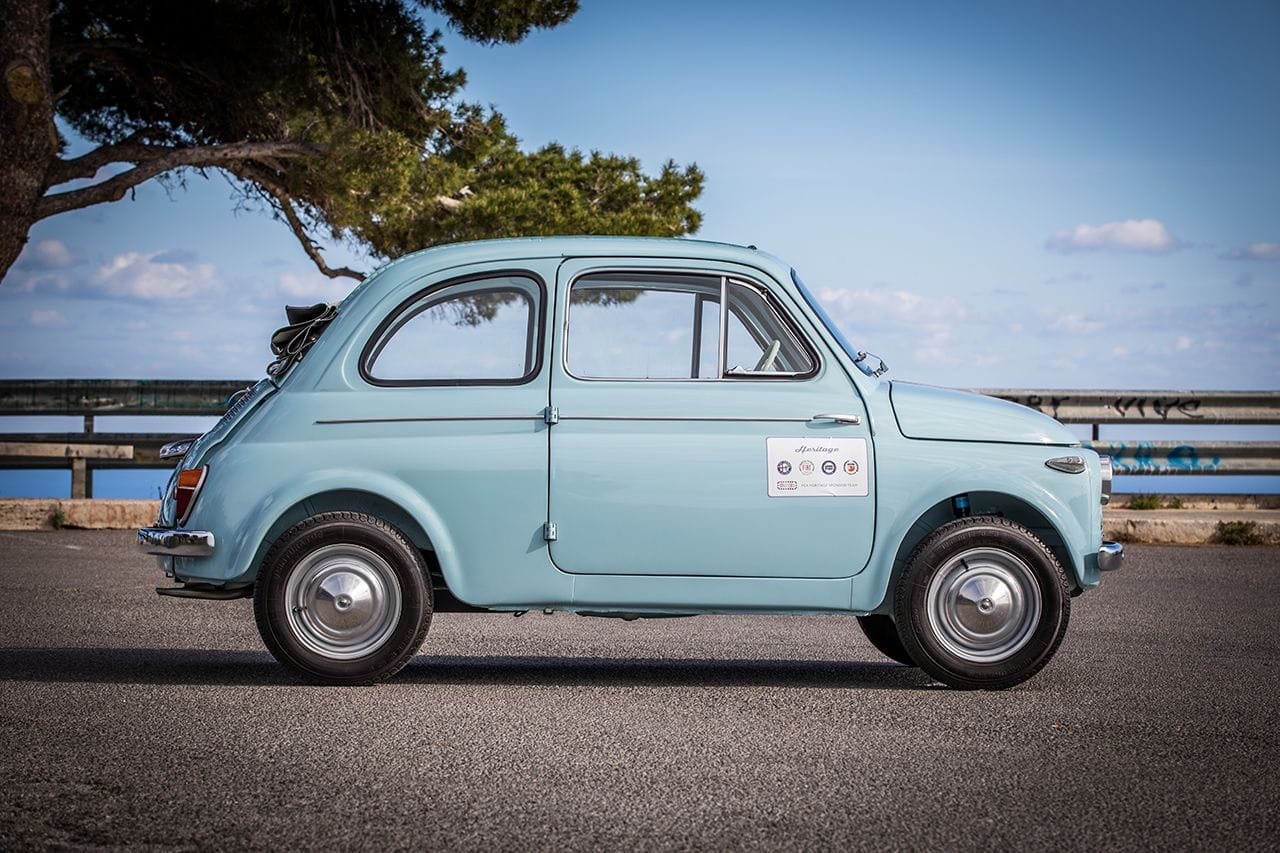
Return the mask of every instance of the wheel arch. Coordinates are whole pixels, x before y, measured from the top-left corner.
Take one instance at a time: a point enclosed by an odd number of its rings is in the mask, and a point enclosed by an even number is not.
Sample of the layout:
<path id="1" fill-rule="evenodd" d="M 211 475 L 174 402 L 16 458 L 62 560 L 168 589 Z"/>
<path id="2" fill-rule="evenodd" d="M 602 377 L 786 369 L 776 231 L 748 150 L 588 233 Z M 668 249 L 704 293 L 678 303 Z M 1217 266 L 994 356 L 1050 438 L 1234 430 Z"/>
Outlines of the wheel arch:
<path id="1" fill-rule="evenodd" d="M 242 548 L 236 559 L 241 579 L 251 580 L 255 578 L 271 546 L 285 531 L 305 518 L 328 511 L 357 511 L 382 519 L 399 530 L 422 552 L 433 573 L 438 571 L 447 590 L 455 589 L 460 567 L 452 541 L 441 519 L 421 497 L 403 484 L 388 478 L 386 482 L 369 483 L 367 475 L 361 478 L 344 478 L 339 471 L 319 474 L 298 485 L 286 495 L 273 495 L 250 516 L 259 520 L 251 529 L 245 529 Z"/>
<path id="2" fill-rule="evenodd" d="M 901 539 L 895 551 L 891 571 L 883 600 L 874 612 L 887 614 L 892 608 L 893 592 L 909 558 L 919 544 L 935 530 L 957 517 L 954 507 L 955 498 L 968 497 L 971 516 L 988 515 L 1002 516 L 1027 528 L 1048 547 L 1066 571 L 1072 582 L 1071 596 L 1078 595 L 1082 588 L 1079 567 L 1066 538 L 1061 530 L 1047 514 L 1025 498 L 1000 490 L 975 490 L 954 493 L 934 503 L 920 512 Z"/>

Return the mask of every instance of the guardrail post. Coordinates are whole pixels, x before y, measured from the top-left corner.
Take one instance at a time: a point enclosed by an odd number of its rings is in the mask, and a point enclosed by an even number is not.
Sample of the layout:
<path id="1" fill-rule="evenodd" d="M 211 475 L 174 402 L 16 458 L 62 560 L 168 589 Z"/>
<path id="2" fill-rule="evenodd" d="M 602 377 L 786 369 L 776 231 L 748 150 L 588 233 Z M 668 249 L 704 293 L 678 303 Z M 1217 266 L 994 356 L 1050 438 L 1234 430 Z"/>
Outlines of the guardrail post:
<path id="1" fill-rule="evenodd" d="M 89 467 L 86 460 L 78 460 L 83 467 L 82 494 L 77 496 L 75 486 L 75 467 L 73 463 L 72 488 L 72 498 L 93 498 L 93 469 Z M 84 433 L 89 434 L 94 433 L 95 423 L 95 415 L 84 415 Z"/>
<path id="2" fill-rule="evenodd" d="M 83 499 L 88 497 L 87 491 L 87 460 L 80 457 L 72 458 L 71 499 Z"/>

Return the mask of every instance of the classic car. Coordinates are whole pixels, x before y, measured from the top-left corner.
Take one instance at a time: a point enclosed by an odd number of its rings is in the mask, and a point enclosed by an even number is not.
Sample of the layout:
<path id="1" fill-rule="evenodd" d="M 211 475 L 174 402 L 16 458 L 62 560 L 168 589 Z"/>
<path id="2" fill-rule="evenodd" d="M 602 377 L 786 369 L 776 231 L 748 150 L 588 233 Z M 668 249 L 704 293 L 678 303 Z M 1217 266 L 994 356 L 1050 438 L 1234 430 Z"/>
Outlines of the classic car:
<path id="1" fill-rule="evenodd" d="M 627 619 L 702 614 L 848 614 L 883 654 L 956 688 L 999 689 L 1022 682 L 1047 665 L 1066 632 L 1071 599 L 1123 564 L 1123 547 L 1102 541 L 1102 508 L 1110 494 L 1111 467 L 1058 421 L 1015 403 L 886 378 L 884 361 L 853 347 L 791 266 L 755 248 L 685 239 L 549 238 L 490 241 L 435 247 L 392 262 L 360 283 L 339 305 L 289 310 L 290 324 L 272 339 L 279 358 L 203 437 L 165 449 L 178 460 L 155 526 L 138 531 L 139 546 L 179 583 L 161 594 L 214 599 L 250 597 L 266 647 L 287 668 L 316 683 L 367 684 L 392 676 L 418 652 L 434 612 L 548 610 Z"/>

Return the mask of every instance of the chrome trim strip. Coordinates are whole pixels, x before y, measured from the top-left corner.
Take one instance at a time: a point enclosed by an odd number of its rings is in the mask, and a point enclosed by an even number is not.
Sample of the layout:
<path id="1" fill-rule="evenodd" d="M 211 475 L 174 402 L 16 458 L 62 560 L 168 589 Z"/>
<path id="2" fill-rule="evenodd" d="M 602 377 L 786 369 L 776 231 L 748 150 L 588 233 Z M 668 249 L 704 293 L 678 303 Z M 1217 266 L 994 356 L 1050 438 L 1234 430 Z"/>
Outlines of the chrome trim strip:
<path id="1" fill-rule="evenodd" d="M 177 530 L 162 528 L 140 528 L 137 537 L 137 547 L 142 553 L 161 556 L 205 557 L 213 555 L 215 547 L 215 538 L 213 532 L 203 531 Z"/>
<path id="2" fill-rule="evenodd" d="M 1099 460 L 1100 464 L 1101 484 L 1101 491 L 1100 502 L 1103 507 L 1110 503 L 1112 492 L 1113 468 L 1110 455 L 1100 455 Z"/>
<path id="3" fill-rule="evenodd" d="M 725 416 L 721 417 L 709 416 L 622 416 L 587 415 L 570 416 L 561 414 L 559 420 L 624 421 L 667 422 L 675 421 L 680 422 L 760 422 L 783 423 L 808 423 L 810 418 L 759 417 L 745 416 Z"/>
<path id="4" fill-rule="evenodd" d="M 1107 572 L 1119 570 L 1123 567 L 1124 557 L 1124 547 L 1122 543 L 1114 542 L 1104 542 L 1098 553 L 1098 567 L 1100 571 Z"/>
<path id="5" fill-rule="evenodd" d="M 432 416 L 410 417 L 364 418 L 326 419 L 314 421 L 318 425 L 374 423 L 446 422 L 487 421 L 520 421 L 529 420 L 542 421 L 545 417 L 544 413 L 536 415 L 510 416 Z"/>
<path id="6" fill-rule="evenodd" d="M 729 278 L 725 275 L 720 275 L 720 298 L 718 323 L 717 368 L 716 379 L 723 379 L 727 369 L 727 360 L 728 288 Z"/>

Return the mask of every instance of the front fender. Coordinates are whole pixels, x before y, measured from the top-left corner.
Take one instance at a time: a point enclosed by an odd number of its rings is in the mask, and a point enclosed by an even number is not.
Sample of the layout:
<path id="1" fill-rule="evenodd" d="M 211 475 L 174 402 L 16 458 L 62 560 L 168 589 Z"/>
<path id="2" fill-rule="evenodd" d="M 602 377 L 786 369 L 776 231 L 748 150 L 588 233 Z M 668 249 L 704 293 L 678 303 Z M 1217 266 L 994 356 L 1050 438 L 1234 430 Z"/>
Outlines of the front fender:
<path id="1" fill-rule="evenodd" d="M 1064 544 L 1067 559 L 1064 567 L 1081 587 L 1097 584 L 1096 569 L 1091 569 L 1087 558 L 1101 546 L 1099 511 L 1091 505 L 1097 500 L 1090 485 L 1093 474 L 1067 474 L 1044 467 L 1045 460 L 1062 454 L 1062 448 L 1002 445 L 983 445 L 889 439 L 886 444 L 900 445 L 882 449 L 878 456 L 880 464 L 880 497 L 876 541 L 871 564 L 854 579 L 851 607 L 856 612 L 873 612 L 892 596 L 895 566 L 902 544 L 912 535 L 912 528 L 936 506 L 960 494 L 987 493 L 1007 496 L 1034 509 L 1052 526 Z"/>

